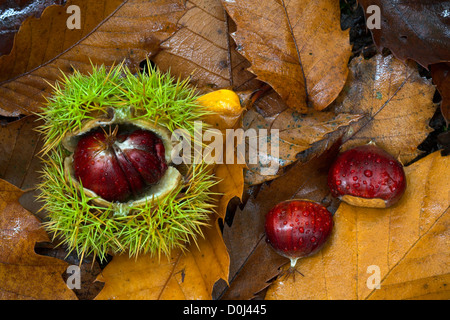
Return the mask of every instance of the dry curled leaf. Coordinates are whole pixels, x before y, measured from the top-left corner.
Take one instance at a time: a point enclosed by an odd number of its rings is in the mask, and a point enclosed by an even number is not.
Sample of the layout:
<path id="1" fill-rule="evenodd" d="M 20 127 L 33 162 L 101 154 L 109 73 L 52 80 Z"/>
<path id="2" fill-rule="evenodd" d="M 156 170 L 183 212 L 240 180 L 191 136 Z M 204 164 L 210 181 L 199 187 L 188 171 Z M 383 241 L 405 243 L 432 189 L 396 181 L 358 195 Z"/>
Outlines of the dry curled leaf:
<path id="1" fill-rule="evenodd" d="M 373 209 L 354 207 L 342 202 L 334 216 L 335 228 L 326 246 L 316 255 L 299 260 L 297 267 L 305 276 L 300 277 L 278 280 L 269 288 L 265 299 L 446 299 L 450 297 L 448 282 L 450 275 L 449 265 L 450 261 L 450 227 L 449 195 L 450 185 L 450 158 L 441 156 L 438 151 L 405 168 L 408 186 L 400 202 L 388 209 Z M 380 289 L 374 288 L 373 275 L 378 268 Z"/>
<path id="2" fill-rule="evenodd" d="M 34 248 L 36 242 L 50 242 L 46 233 L 41 227 L 39 220 L 21 206 L 18 201 L 22 194 L 21 190 L 3 180 L 0 180 L 0 299 L 4 300 L 35 299 L 41 300 L 76 299 L 76 297 L 63 280 L 62 273 L 66 271 L 67 265 L 64 261 L 57 259 L 36 254 Z"/>
<path id="3" fill-rule="evenodd" d="M 222 0 L 223 5 L 237 25 L 237 31 L 231 35 L 237 44 L 237 50 L 252 63 L 249 70 L 261 80 L 271 85 L 287 104 L 291 108 L 300 112 L 307 112 L 308 105 L 318 110 L 326 108 L 337 96 L 343 87 L 348 72 L 347 65 L 351 50 L 349 42 L 348 31 L 342 31 L 340 27 L 340 16 L 339 3 L 333 0 L 305 1 L 296 0 L 290 1 L 265 0 L 261 1 L 229 0 Z"/>
<path id="4" fill-rule="evenodd" d="M 403 63 L 392 55 L 386 56 L 379 54 L 366 61 L 361 57 L 353 59 L 350 64 L 350 73 L 343 91 L 334 103 L 335 111 L 339 113 L 354 113 L 366 115 L 365 119 L 358 122 L 349 140 L 343 145 L 344 149 L 354 146 L 364 144 L 372 140 L 406 164 L 422 153 L 416 148 L 432 130 L 428 123 L 437 109 L 433 101 L 435 89 L 430 80 L 420 77 L 416 64 L 412 62 Z"/>

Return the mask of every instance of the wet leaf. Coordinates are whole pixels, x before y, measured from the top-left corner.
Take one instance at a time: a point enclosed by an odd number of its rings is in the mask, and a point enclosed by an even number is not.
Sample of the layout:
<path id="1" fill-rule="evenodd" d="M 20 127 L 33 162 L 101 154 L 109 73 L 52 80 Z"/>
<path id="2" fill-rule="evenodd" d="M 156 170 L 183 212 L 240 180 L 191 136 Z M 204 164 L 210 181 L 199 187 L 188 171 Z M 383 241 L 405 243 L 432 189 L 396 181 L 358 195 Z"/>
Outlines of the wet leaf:
<path id="1" fill-rule="evenodd" d="M 282 176 L 267 184 L 263 184 L 256 196 L 250 196 L 243 209 L 237 208 L 231 226 L 224 225 L 224 239 L 230 253 L 230 270 L 229 287 L 223 286 L 220 291 L 221 299 L 250 299 L 269 285 L 270 281 L 280 273 L 280 267 L 290 260 L 279 255 L 266 243 L 264 230 L 265 216 L 268 211 L 279 202 L 291 199 L 308 199 L 321 203 L 333 212 L 337 201 L 331 197 L 327 184 L 328 168 L 338 152 L 340 145 L 338 141 L 322 154 L 305 163 L 298 162 Z"/>
<path id="2" fill-rule="evenodd" d="M 49 238 L 41 226 L 39 220 L 21 206 L 18 201 L 23 191 L 3 180 L 0 180 L 0 284 L 0 299 L 4 300 L 35 299 L 41 300 L 76 299 L 76 297 L 63 280 L 62 273 L 66 271 L 67 265 L 64 261 L 57 259 L 36 254 L 33 248 L 37 242 L 50 242 Z"/>
<path id="3" fill-rule="evenodd" d="M 246 185 L 252 185 L 257 184 L 274 179 L 283 173 L 283 168 L 298 161 L 300 153 L 312 148 L 316 144 L 327 139 L 331 141 L 343 136 L 348 130 L 351 124 L 359 120 L 363 117 L 357 114 L 328 112 L 312 110 L 305 114 L 301 114 L 287 107 L 277 95 L 270 95 L 263 98 L 256 103 L 255 108 L 248 111 L 243 118 L 243 129 L 248 130 L 255 130 L 259 142 L 267 140 L 267 152 L 262 152 L 260 146 L 248 141 L 247 146 L 248 153 L 257 155 L 259 161 L 251 163 L 248 155 L 247 160 Z M 265 109 L 282 110 L 278 113 L 264 116 L 260 109 L 260 105 Z M 268 174 L 268 169 L 274 169 L 273 174 Z M 322 148 L 316 150 L 320 155 Z M 278 142 L 275 135 L 278 131 Z M 261 133 L 267 132 L 266 137 Z"/>

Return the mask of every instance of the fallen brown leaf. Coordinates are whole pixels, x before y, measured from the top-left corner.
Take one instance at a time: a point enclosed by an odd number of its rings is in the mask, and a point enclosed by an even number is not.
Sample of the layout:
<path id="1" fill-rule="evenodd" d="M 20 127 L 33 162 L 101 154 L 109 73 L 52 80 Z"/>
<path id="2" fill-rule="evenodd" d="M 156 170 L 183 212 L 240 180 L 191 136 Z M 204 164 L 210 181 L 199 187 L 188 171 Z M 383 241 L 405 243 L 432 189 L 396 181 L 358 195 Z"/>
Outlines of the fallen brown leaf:
<path id="1" fill-rule="evenodd" d="M 417 157 L 421 152 L 416 148 L 427 136 L 432 130 L 428 123 L 438 107 L 432 102 L 435 89 L 429 80 L 421 77 L 418 72 L 417 65 L 413 62 L 403 63 L 391 55 L 385 56 L 379 54 L 368 60 L 358 57 L 352 60 L 349 67 L 350 73 L 343 91 L 334 103 L 335 111 L 339 113 L 354 113 L 366 115 L 365 119 L 358 122 L 354 128 L 349 140 L 343 145 L 343 149 L 367 143 L 372 140 L 378 145 L 400 159 L 405 164 Z"/>
<path id="2" fill-rule="evenodd" d="M 0 57 L 0 115 L 7 116 L 27 115 L 33 112 L 38 112 L 44 100 L 43 95 L 49 95 L 52 90 L 49 84 L 53 84 L 61 75 L 61 71 L 69 75 L 75 69 L 83 73 L 91 71 L 92 64 L 102 64 L 109 66 L 123 61 L 132 69 L 138 68 L 140 62 L 146 59 L 148 55 L 156 53 L 160 44 L 177 30 L 176 23 L 186 10 L 182 2 L 175 0 L 167 0 L 145 1 L 141 0 L 111 1 L 82 1 L 77 2 L 85 25 L 80 29 L 69 30 L 66 25 L 67 15 L 65 7 L 53 6 L 44 11 L 40 19 L 31 19 L 26 21 L 17 34 L 15 45 L 10 55 Z"/>
<path id="3" fill-rule="evenodd" d="M 244 179 L 243 175 L 245 164 L 217 164 L 214 168 L 215 175 L 221 182 L 214 186 L 213 191 L 221 194 L 218 201 L 217 212 L 218 216 L 222 219 L 225 218 L 227 206 L 230 200 L 236 197 L 241 198 L 243 193 L 244 185 Z"/>
<path id="4" fill-rule="evenodd" d="M 153 60 L 161 70 L 170 71 L 173 75 L 183 78 L 190 78 L 190 83 L 194 84 L 201 90 L 223 88 L 228 88 L 239 91 L 258 88 L 260 85 L 259 81 L 254 81 L 255 76 L 245 69 L 251 64 L 235 50 L 236 45 L 229 35 L 235 30 L 235 25 L 226 12 L 220 0 L 199 0 L 197 1 L 185 1 L 187 10 L 177 23 L 178 31 L 161 44 L 160 51 Z"/>
<path id="5" fill-rule="evenodd" d="M 76 297 L 63 280 L 62 273 L 66 271 L 67 263 L 61 260 L 36 254 L 34 248 L 36 242 L 50 242 L 46 233 L 41 227 L 40 222 L 17 202 L 22 194 L 21 190 L 5 181 L 0 179 L 0 299 L 4 300 L 35 299 L 41 300 L 76 299 Z"/>
<path id="6" fill-rule="evenodd" d="M 43 142 L 35 129 L 39 124 L 35 116 L 27 116 L 21 119 L 0 127 L 0 155 L 0 178 L 8 182 L 21 189 L 25 192 L 20 199 L 20 203 L 23 207 L 39 217 L 43 219 L 43 212 L 38 212 L 42 204 L 35 199 L 38 194 L 36 187 L 40 180 L 41 161 L 39 155 Z"/>
<path id="7" fill-rule="evenodd" d="M 448 39 L 448 27 L 449 23 L 448 12 L 448 3 L 445 1 L 430 1 L 426 0 L 406 1 L 374 0 L 359 0 L 358 2 L 362 5 L 367 19 L 374 19 L 374 11 L 367 12 L 367 8 L 371 6 L 377 6 L 380 11 L 380 15 L 378 19 L 380 23 L 379 27 L 369 29 L 372 33 L 374 41 L 379 50 L 386 48 L 390 49 L 397 58 L 401 60 L 411 59 L 419 63 L 426 68 L 431 64 L 437 63 L 445 61 L 450 61 L 450 42 L 442 39 Z"/>
<path id="8" fill-rule="evenodd" d="M 179 30 L 161 45 L 162 50 L 154 59 L 155 63 L 161 68 L 165 70 L 176 70 L 177 75 L 186 78 L 191 77 L 191 83 L 201 87 L 229 87 L 231 76 L 229 70 L 227 25 L 223 8 L 218 0 L 201 0 L 196 2 L 190 1 L 186 1 L 187 11 L 178 22 Z"/>
<path id="9" fill-rule="evenodd" d="M 110 299 L 133 300 L 206 300 L 211 299 L 211 294 L 214 283 L 220 279 L 227 279 L 229 259 L 218 225 L 214 225 L 204 229 L 204 238 L 197 239 L 197 245 L 193 244 L 184 252 L 175 249 L 169 257 L 152 257 L 148 255 L 141 255 L 135 259 L 129 258 L 126 254 L 115 256 L 98 277 L 99 281 L 105 282 L 105 286 L 96 298 L 97 300 Z"/>
<path id="10" fill-rule="evenodd" d="M 436 152 L 405 168 L 408 185 L 406 192 L 398 204 L 388 209 L 372 209 L 353 207 L 342 202 L 334 216 L 335 228 L 329 241 L 323 249 L 315 255 L 298 261 L 297 268 L 305 275 L 296 279 L 278 280 L 269 288 L 265 299 L 411 299 L 420 298 L 449 299 L 450 291 L 447 285 L 450 277 L 449 224 L 450 157 L 441 157 L 440 152 Z M 373 271 L 370 266 L 380 268 L 380 289 L 371 287 Z"/>
<path id="11" fill-rule="evenodd" d="M 351 52 L 351 47 L 349 43 L 348 31 L 342 31 L 340 27 L 340 15 L 339 4 L 335 1 L 330 0 L 310 1 L 292 1 L 288 2 L 271 0 L 257 1 L 248 1 L 242 0 L 228 1 L 222 0 L 224 7 L 237 25 L 237 31 L 231 35 L 237 44 L 237 51 L 251 62 L 251 66 L 248 70 L 255 74 L 259 79 L 271 85 L 287 104 L 291 108 L 300 112 L 306 112 L 309 105 L 318 110 L 326 108 L 337 96 L 343 87 L 348 72 L 347 65 Z"/>
<path id="12" fill-rule="evenodd" d="M 0 21 L 0 55 L 9 54 L 13 46 L 14 37 L 23 21 L 28 18 L 33 16 L 38 18 L 46 7 L 55 4 L 61 4 L 62 0 L 45 0 L 43 1 L 23 0 L 21 1 L 2 1 L 0 4 L 0 11 L 2 11 L 4 15 Z"/>
<path id="13" fill-rule="evenodd" d="M 41 165 L 40 161 L 37 156 L 41 149 L 42 143 L 36 130 L 38 123 L 36 117 L 32 116 L 28 116 L 4 126 L 0 127 L 0 135 L 2 138 L 0 141 L 0 153 L 3 155 L 0 158 L 0 178 L 5 180 L 23 190 L 34 188 L 39 178 L 39 172 Z"/>
<path id="14" fill-rule="evenodd" d="M 62 260 L 71 265 L 79 267 L 79 277 L 80 283 L 79 287 L 75 287 L 72 289 L 76 296 L 80 300 L 91 300 L 96 297 L 103 287 L 103 283 L 94 281 L 101 272 L 100 263 L 92 256 L 84 256 L 82 262 L 75 252 L 68 253 L 65 248 L 61 246 L 57 247 L 47 243 L 42 244 L 38 244 L 35 249 L 38 254 Z M 67 272 L 62 275 L 65 282 L 74 284 L 73 271 L 71 272 Z"/>
<path id="15" fill-rule="evenodd" d="M 440 63 L 438 64 L 434 64 L 430 66 L 431 74 L 433 81 L 437 88 L 442 98 L 440 108 L 443 116 L 446 121 L 448 127 L 450 123 L 450 63 Z"/>

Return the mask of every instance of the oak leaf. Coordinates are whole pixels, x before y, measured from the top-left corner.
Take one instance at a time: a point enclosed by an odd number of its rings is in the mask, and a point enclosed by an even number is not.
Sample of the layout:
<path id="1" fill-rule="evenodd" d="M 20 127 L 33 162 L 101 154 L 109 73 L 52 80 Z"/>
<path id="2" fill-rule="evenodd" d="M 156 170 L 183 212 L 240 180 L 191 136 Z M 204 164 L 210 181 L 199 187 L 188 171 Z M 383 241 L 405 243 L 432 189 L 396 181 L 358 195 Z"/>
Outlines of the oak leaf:
<path id="1" fill-rule="evenodd" d="M 0 180 L 0 299 L 4 300 L 35 299 L 42 300 L 47 299 L 51 300 L 62 299 L 76 299 L 75 294 L 71 291 L 63 280 L 62 273 L 66 271 L 67 263 L 61 260 L 36 254 L 33 248 L 37 242 L 51 242 L 46 233 L 41 227 L 39 220 L 21 206 L 18 201 L 23 192 L 16 187 L 3 180 Z"/>
<path id="2" fill-rule="evenodd" d="M 318 110 L 326 108 L 337 96 L 342 89 L 348 72 L 347 66 L 351 51 L 349 40 L 348 31 L 342 31 L 340 27 L 340 14 L 339 3 L 332 0 L 308 1 L 295 0 L 290 2 L 273 0 L 256 1 L 234 0 L 230 1 L 222 0 L 223 5 L 237 26 L 237 31 L 231 35 L 237 44 L 237 51 L 250 61 L 251 66 L 248 70 L 255 74 L 258 79 L 271 85 L 287 104 L 291 108 L 300 112 L 308 111 L 308 105 Z"/>
<path id="3" fill-rule="evenodd" d="M 267 291 L 266 299 L 449 299 L 450 291 L 447 284 L 450 277 L 450 253 L 448 244 L 450 240 L 450 213 L 449 208 L 450 172 L 450 157 L 441 157 L 440 152 L 435 152 L 405 168 L 408 186 L 404 195 L 398 204 L 388 209 L 373 209 L 354 207 L 342 202 L 334 216 L 335 227 L 329 241 L 322 250 L 313 256 L 298 261 L 297 268 L 305 275 L 295 279 L 278 279 Z M 372 282 L 375 269 L 379 269 L 379 282 Z"/>

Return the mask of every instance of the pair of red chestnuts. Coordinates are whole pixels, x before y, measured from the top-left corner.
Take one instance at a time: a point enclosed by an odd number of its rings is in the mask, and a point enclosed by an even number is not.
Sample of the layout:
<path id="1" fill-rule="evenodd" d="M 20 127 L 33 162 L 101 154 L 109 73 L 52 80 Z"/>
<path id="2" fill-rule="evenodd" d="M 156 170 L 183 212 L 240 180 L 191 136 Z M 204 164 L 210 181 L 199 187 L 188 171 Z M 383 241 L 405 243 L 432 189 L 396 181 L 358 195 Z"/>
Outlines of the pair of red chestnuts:
<path id="1" fill-rule="evenodd" d="M 329 169 L 328 180 L 328 186 L 333 196 L 352 205 L 361 207 L 380 208 L 387 208 L 398 202 L 406 190 L 406 179 L 402 164 L 391 155 L 376 145 L 369 143 L 369 144 L 353 148 L 339 154 Z M 333 216 L 323 205 L 307 200 L 288 200 L 278 204 L 269 211 L 266 216 L 265 226 L 266 240 L 275 250 L 279 254 L 292 260 L 290 269 L 294 269 L 297 259 L 311 255 L 319 251 L 329 238 L 333 227 Z"/>

